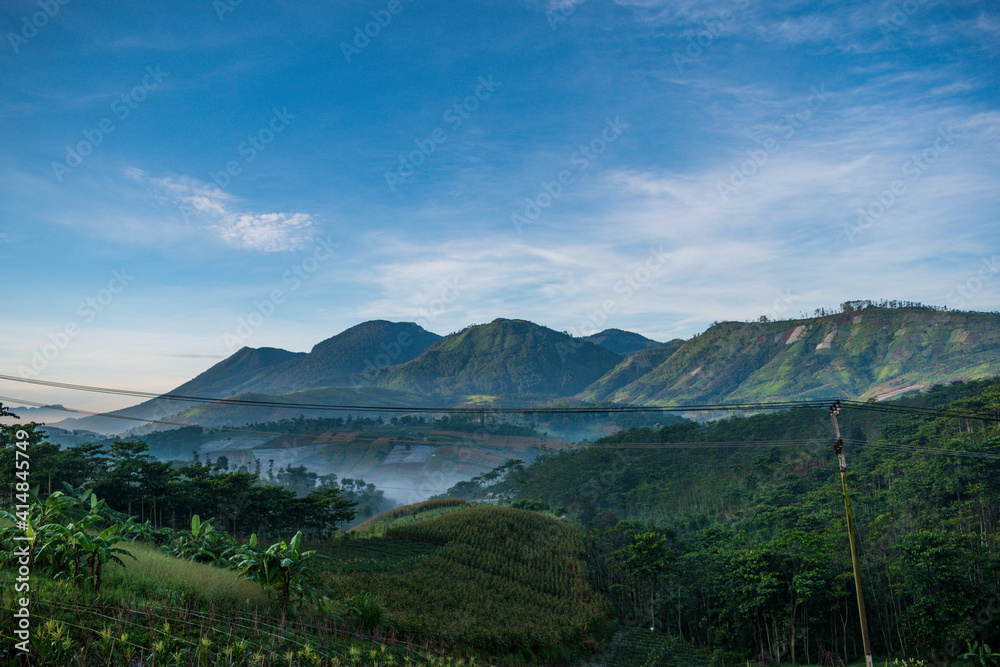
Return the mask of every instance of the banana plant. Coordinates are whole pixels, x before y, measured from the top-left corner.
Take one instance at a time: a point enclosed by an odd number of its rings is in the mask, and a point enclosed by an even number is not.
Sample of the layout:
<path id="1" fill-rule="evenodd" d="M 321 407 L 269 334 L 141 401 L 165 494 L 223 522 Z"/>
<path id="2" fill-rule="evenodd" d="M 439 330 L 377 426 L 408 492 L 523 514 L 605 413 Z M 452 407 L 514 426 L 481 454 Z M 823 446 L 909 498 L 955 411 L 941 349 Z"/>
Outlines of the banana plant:
<path id="1" fill-rule="evenodd" d="M 137 560 L 132 553 L 115 545 L 126 539 L 116 534 L 119 528 L 115 525 L 107 528 L 93 538 L 87 531 L 92 522 L 85 519 L 78 523 L 65 526 L 56 524 L 52 526 L 53 538 L 46 542 L 39 551 L 40 556 L 45 552 L 52 552 L 51 558 L 60 572 L 67 572 L 77 586 L 84 578 L 88 578 L 98 593 L 101 587 L 103 567 L 109 562 L 114 562 L 124 567 L 125 564 L 119 556 L 127 556 Z M 80 571 L 82 563 L 84 571 Z"/>
<path id="2" fill-rule="evenodd" d="M 120 534 L 125 538 L 131 541 L 141 541 L 150 543 L 161 546 L 169 542 L 174 532 L 169 528 L 164 528 L 158 529 L 154 528 L 149 519 L 142 523 L 138 522 L 135 517 L 129 516 L 123 522 L 119 522 L 120 528 Z"/>
<path id="3" fill-rule="evenodd" d="M 970 645 L 967 641 L 968 651 L 961 656 L 964 660 L 969 660 L 984 667 L 990 667 L 994 665 L 1000 665 L 1000 653 L 993 652 L 988 644 L 984 642 L 981 645 L 978 641 L 974 641 Z"/>
<path id="4" fill-rule="evenodd" d="M 190 533 L 183 533 L 178 535 L 170 546 L 165 548 L 166 552 L 177 557 L 196 561 L 209 562 L 226 565 L 230 554 L 235 551 L 235 543 L 227 534 L 215 530 L 211 520 L 202 521 L 198 514 L 192 516 Z"/>
<path id="5" fill-rule="evenodd" d="M 299 530 L 290 542 L 281 541 L 272 545 L 265 551 L 259 551 L 254 548 L 257 543 L 256 534 L 251 535 L 250 548 L 244 548 L 237 554 L 239 571 L 243 577 L 260 584 L 267 589 L 276 593 L 280 601 L 282 616 L 285 615 L 292 593 L 298 594 L 300 598 L 308 597 L 318 592 L 320 584 L 309 568 L 317 559 L 326 557 L 318 555 L 315 550 L 301 551 L 302 534 Z"/>
<path id="6" fill-rule="evenodd" d="M 37 487 L 29 493 L 29 509 L 24 512 L 12 513 L 8 511 L 0 511 L 0 516 L 12 522 L 12 526 L 2 531 L 0 538 L 5 542 L 22 534 L 27 538 L 28 550 L 28 564 L 31 568 L 42 554 L 44 564 L 58 566 L 58 559 L 54 545 L 46 547 L 55 536 L 58 528 L 69 522 L 84 520 L 90 512 L 82 506 L 81 498 L 65 495 L 61 490 L 50 494 L 44 501 L 40 499 Z M 45 559 L 51 553 L 55 561 L 46 564 Z M 93 507 L 97 499 L 87 493 Z M 7 552 L 4 557 L 10 557 L 13 552 Z"/>
<path id="7" fill-rule="evenodd" d="M 128 556 L 134 560 L 138 560 L 131 552 L 115 545 L 126 539 L 116 534 L 119 527 L 115 525 L 105 529 L 96 537 L 90 540 L 87 554 L 91 580 L 94 585 L 95 591 L 99 592 L 101 587 L 103 566 L 109 562 L 113 562 L 123 567 L 126 565 L 119 556 Z"/>

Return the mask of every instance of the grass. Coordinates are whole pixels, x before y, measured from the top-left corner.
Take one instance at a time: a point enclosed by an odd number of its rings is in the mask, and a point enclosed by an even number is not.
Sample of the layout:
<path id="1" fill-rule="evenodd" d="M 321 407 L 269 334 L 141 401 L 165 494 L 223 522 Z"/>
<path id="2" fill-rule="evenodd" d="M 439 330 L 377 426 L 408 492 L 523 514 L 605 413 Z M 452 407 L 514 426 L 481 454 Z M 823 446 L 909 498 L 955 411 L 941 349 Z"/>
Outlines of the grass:
<path id="1" fill-rule="evenodd" d="M 237 572 L 206 564 L 179 559 L 164 553 L 154 546 L 143 543 L 122 543 L 138 560 L 123 557 L 126 568 L 110 564 L 106 570 L 105 585 L 167 602 L 219 608 L 269 606 L 270 600 L 261 585 L 240 578 Z"/>
<path id="2" fill-rule="evenodd" d="M 285 665 L 327 667 L 359 667 L 363 665 L 410 665 L 455 666 L 461 663 L 382 636 L 373 636 L 343 622 L 335 608 L 298 608 L 282 619 L 257 585 L 238 579 L 235 574 L 207 564 L 192 563 L 161 554 L 148 544 L 126 544 L 139 560 L 126 559 L 126 570 L 110 564 L 100 594 L 85 585 L 79 588 L 66 580 L 53 580 L 41 569 L 31 575 L 31 592 L 14 593 L 14 569 L 0 568 L 0 664 L 15 664 L 14 616 L 18 596 L 27 595 L 31 598 L 31 664 L 108 667 L 218 665 L 233 667 L 276 667 Z"/>

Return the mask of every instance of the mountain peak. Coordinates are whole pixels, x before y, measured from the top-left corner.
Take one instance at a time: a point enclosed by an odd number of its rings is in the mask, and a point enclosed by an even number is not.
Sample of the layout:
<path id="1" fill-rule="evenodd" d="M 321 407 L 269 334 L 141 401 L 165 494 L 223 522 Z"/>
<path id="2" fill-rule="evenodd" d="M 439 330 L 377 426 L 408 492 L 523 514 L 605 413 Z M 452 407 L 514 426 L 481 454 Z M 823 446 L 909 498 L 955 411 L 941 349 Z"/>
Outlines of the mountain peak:
<path id="1" fill-rule="evenodd" d="M 385 320 L 370 320 L 353 326 L 315 345 L 310 353 L 325 353 L 335 348 L 352 347 L 363 347 L 369 343 L 375 343 L 376 349 L 380 342 L 390 346 L 394 343 L 403 347 L 414 346 L 415 354 L 402 354 L 393 363 L 401 363 L 415 357 L 428 346 L 441 337 L 412 322 L 393 322 Z M 379 354 L 381 350 L 375 349 L 370 356 Z M 364 364 L 357 371 L 364 371 Z"/>
<path id="2" fill-rule="evenodd" d="M 391 388 L 459 395 L 532 395 L 565 396 L 578 392 L 609 370 L 622 358 L 618 355 L 597 345 L 528 321 L 498 318 L 488 324 L 474 325 L 441 339 L 414 360 L 387 370 L 380 382 Z"/>
<path id="3" fill-rule="evenodd" d="M 611 328 L 582 338 L 594 343 L 622 356 L 627 356 L 640 350 L 663 347 L 664 343 L 653 340 L 636 333 L 615 328 Z"/>

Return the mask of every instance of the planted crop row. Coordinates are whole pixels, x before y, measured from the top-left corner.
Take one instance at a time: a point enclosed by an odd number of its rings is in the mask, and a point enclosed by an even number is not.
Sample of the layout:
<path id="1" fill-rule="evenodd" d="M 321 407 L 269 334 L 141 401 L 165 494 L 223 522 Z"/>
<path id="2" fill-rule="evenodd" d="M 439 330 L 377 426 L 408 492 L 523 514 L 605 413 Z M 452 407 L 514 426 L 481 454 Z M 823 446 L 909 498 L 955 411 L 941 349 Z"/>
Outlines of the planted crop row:
<path id="1" fill-rule="evenodd" d="M 228 667 L 306 666 L 405 665 L 440 665 L 456 663 L 383 639 L 371 639 L 336 628 L 336 615 L 306 616 L 281 621 L 255 609 L 240 611 L 161 606 L 152 601 L 115 595 L 89 597 L 85 600 L 73 600 L 68 584 L 51 583 L 33 598 L 31 653 L 40 664 L 72 667 L 146 665 L 224 665 Z M 0 664 L 13 664 L 15 653 L 10 621 L 0 623 Z M 0 608 L 4 619 L 12 619 L 13 598 L 6 594 L 0 597 Z"/>
<path id="2" fill-rule="evenodd" d="M 432 549 L 408 571 L 374 571 L 369 566 L 352 570 L 341 562 L 329 580 L 334 591 L 359 587 L 377 594 L 385 603 L 392 624 L 405 635 L 501 654 L 524 650 L 541 651 L 585 641 L 598 625 L 610 618 L 610 608 L 604 599 L 592 592 L 581 559 L 583 552 L 581 542 L 571 529 L 556 520 L 532 512 L 505 507 L 482 506 L 391 528 L 381 546 L 408 544 Z"/>
<path id="3" fill-rule="evenodd" d="M 452 507 L 458 507 L 467 505 L 467 501 L 460 498 L 444 498 L 442 499 L 434 499 L 395 508 L 375 516 L 356 526 L 352 530 L 358 532 L 362 532 L 371 525 L 378 523 L 385 523 L 404 516 L 409 516 L 429 511 Z"/>

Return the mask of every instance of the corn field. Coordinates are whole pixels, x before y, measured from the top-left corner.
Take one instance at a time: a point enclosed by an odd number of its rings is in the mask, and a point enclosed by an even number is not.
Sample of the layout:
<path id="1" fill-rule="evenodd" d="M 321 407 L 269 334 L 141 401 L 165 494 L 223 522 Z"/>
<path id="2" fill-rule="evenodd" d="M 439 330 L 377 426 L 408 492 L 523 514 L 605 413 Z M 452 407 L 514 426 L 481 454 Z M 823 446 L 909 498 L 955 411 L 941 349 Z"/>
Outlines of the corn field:
<path id="1" fill-rule="evenodd" d="M 422 521 L 388 528 L 385 540 L 355 540 L 355 550 L 372 541 L 371 557 L 334 561 L 327 579 L 332 589 L 345 595 L 358 588 L 373 592 L 384 602 L 389 618 L 401 634 L 472 648 L 492 654 L 541 653 L 570 645 L 584 645 L 611 615 L 609 603 L 591 590 L 583 562 L 583 545 L 572 529 L 556 520 L 529 511 L 505 507 L 481 506 Z M 407 560 L 407 568 L 394 568 L 385 554 L 393 544 L 418 546 L 418 551 L 400 549 L 400 558 Z"/>

